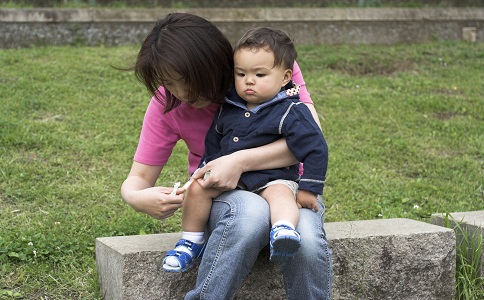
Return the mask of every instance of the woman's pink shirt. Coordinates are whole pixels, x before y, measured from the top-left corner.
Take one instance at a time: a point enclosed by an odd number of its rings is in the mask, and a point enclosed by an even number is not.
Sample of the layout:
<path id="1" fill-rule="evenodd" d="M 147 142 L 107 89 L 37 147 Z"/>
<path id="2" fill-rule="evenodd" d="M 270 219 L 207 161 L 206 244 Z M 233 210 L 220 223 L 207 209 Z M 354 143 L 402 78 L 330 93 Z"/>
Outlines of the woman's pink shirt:
<path id="1" fill-rule="evenodd" d="M 138 145 L 134 158 L 136 162 L 148 165 L 160 166 L 164 166 L 167 162 L 176 144 L 179 140 L 183 140 L 186 144 L 188 149 L 188 171 L 191 175 L 198 166 L 200 160 L 204 153 L 204 142 L 206 134 L 220 105 L 214 103 L 204 108 L 195 108 L 183 103 L 167 113 L 163 113 L 164 109 L 164 105 L 152 97 L 145 114 Z M 292 80 L 297 84 L 301 85 L 300 96 L 301 101 L 309 104 L 313 103 L 308 92 L 301 72 L 299 67 L 295 62 L 293 70 L 293 75 Z M 164 89 L 160 87 L 160 91 L 164 96 Z"/>

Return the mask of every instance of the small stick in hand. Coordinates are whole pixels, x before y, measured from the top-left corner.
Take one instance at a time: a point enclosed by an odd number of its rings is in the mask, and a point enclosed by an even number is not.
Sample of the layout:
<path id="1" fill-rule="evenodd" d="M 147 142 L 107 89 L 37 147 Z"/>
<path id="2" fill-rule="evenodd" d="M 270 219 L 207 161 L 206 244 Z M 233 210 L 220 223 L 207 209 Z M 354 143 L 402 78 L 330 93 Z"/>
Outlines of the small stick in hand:
<path id="1" fill-rule="evenodd" d="M 179 187 L 181 183 L 179 182 L 175 182 L 174 185 L 172 192 L 171 191 L 170 195 L 176 195 L 177 190 Z"/>

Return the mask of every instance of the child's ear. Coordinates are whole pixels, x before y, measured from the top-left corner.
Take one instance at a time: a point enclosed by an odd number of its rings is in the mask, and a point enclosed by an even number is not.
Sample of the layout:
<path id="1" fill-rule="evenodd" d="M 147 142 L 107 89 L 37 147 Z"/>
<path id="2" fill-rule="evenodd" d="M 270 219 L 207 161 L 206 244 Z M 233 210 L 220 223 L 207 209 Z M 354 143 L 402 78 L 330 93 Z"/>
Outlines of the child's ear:
<path id="1" fill-rule="evenodd" d="M 282 87 L 286 85 L 292 78 L 292 73 L 293 73 L 291 69 L 286 69 L 284 73 L 284 79 L 283 77 Z"/>

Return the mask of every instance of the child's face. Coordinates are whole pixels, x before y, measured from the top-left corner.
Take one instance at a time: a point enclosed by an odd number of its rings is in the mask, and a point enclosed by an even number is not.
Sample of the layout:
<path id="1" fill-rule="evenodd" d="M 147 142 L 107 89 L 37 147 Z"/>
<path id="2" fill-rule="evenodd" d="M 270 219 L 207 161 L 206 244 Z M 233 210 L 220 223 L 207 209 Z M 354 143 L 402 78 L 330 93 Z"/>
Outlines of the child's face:
<path id="1" fill-rule="evenodd" d="M 188 98 L 189 92 L 189 86 L 185 80 L 182 76 L 175 72 L 170 72 L 167 77 L 168 79 L 164 81 L 163 86 L 167 90 L 179 100 L 188 103 L 190 99 Z M 202 108 L 206 107 L 211 104 L 211 101 L 198 100 L 192 103 L 189 103 L 190 106 L 197 108 Z"/>
<path id="2" fill-rule="evenodd" d="M 235 67 L 234 71 L 235 77 L 235 87 L 239 96 L 249 103 L 247 105 L 249 109 L 254 106 L 265 102 L 273 98 L 280 90 L 284 86 L 288 83 L 292 76 L 292 71 L 289 69 L 285 69 L 281 66 L 274 67 L 274 56 L 272 51 L 268 51 L 264 49 L 241 49 L 234 53 L 234 59 Z"/>

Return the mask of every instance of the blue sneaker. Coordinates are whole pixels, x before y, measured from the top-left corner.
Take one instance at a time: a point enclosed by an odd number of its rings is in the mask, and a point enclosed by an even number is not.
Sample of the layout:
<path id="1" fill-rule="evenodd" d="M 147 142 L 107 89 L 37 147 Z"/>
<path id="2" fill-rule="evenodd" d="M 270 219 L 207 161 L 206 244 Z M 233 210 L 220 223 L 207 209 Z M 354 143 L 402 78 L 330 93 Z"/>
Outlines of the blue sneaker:
<path id="1" fill-rule="evenodd" d="M 176 272 L 174 273 L 184 272 L 191 268 L 195 263 L 200 260 L 203 254 L 206 244 L 197 244 L 185 239 L 180 239 L 177 243 L 174 250 L 168 251 L 163 261 L 163 270 L 167 272 Z M 170 257 L 175 258 L 178 262 L 178 266 L 174 267 L 166 264 L 166 260 Z M 192 252 L 190 253 L 176 249 L 182 246 Z"/>
<path id="2" fill-rule="evenodd" d="M 294 229 L 288 226 L 284 225 L 280 225 L 272 227 L 270 234 L 270 261 L 277 262 L 286 262 L 292 260 L 295 254 L 300 247 L 300 234 Z"/>

